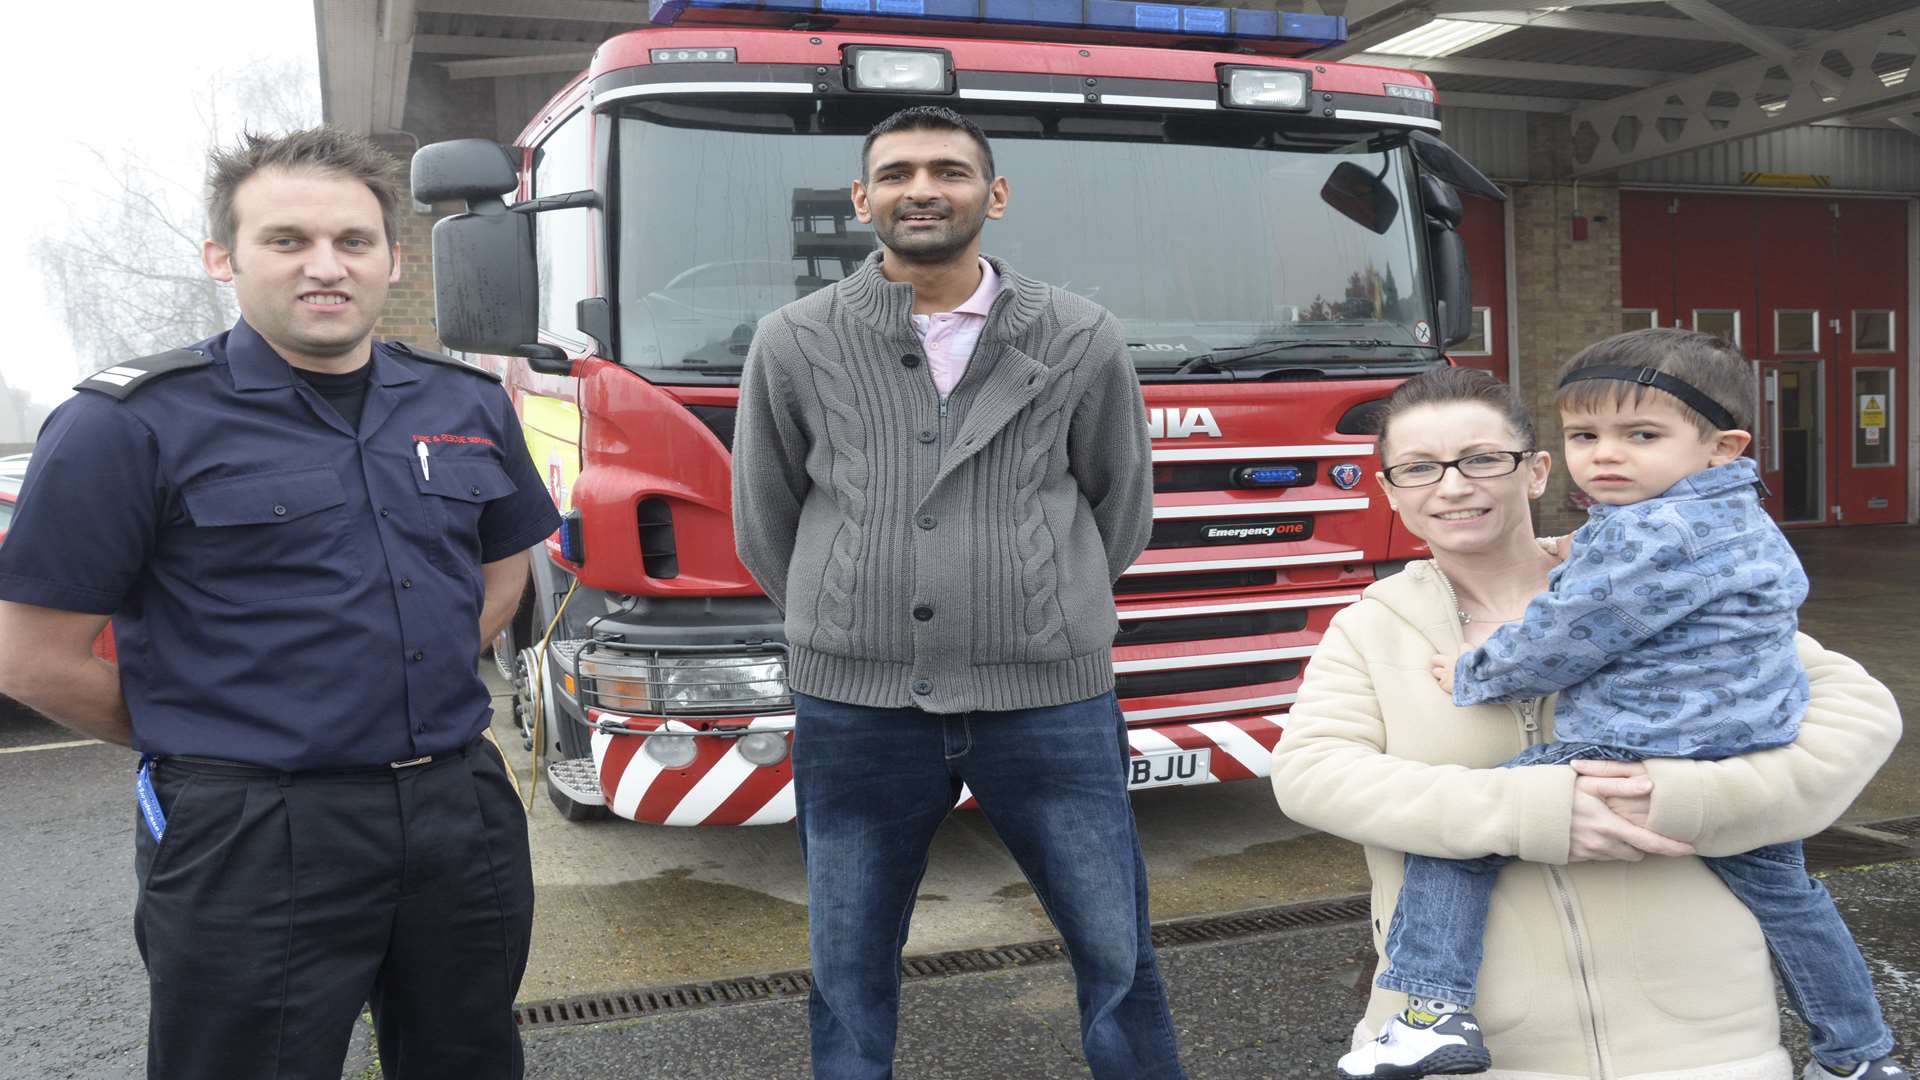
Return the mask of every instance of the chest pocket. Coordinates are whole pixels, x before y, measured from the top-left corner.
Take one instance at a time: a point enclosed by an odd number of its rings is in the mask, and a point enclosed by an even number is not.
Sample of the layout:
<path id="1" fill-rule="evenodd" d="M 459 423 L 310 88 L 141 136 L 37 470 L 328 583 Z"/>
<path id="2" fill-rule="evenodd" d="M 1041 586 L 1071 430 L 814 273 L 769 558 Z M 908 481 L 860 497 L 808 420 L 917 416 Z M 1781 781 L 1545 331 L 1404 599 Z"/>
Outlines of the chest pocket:
<path id="1" fill-rule="evenodd" d="M 413 470 L 428 528 L 439 542 L 428 547 L 429 561 L 449 573 L 471 572 L 480 565 L 480 518 L 487 502 L 512 494 L 517 489 L 503 468 L 491 460 L 462 461 L 433 458 L 429 467 L 429 475 L 423 476 L 418 466 Z"/>
<path id="2" fill-rule="evenodd" d="M 247 603 L 342 593 L 358 582 L 365 572 L 344 488 L 332 468 L 315 467 L 254 474 L 200 483 L 184 490 L 182 498 L 191 523 L 175 532 L 184 568 L 198 587 L 228 602 Z"/>

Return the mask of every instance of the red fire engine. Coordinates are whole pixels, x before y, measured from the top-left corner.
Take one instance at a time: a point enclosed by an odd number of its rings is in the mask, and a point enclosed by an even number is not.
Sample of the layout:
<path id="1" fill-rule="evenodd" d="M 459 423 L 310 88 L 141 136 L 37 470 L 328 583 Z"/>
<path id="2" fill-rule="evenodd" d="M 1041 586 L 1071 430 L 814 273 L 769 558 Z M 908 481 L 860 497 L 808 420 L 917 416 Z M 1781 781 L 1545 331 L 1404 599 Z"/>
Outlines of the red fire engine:
<path id="1" fill-rule="evenodd" d="M 438 323 L 443 342 L 503 374 L 565 522 L 536 564 L 525 612 L 495 650 L 518 688 L 528 737 L 539 726 L 552 799 L 570 817 L 615 816 L 669 825 L 782 823 L 795 815 L 788 756 L 793 727 L 781 618 L 736 560 L 731 532 L 729 455 L 740 371 L 759 317 L 850 273 L 876 245 L 848 200 L 866 130 L 901 106 L 945 102 L 982 125 L 1014 192 L 1007 220 L 989 224 L 982 246 L 1023 273 L 1095 299 L 1126 323 L 1152 435 L 1156 500 L 1151 547 L 1118 583 L 1117 690 L 1132 731 L 1134 788 L 1263 777 L 1303 667 L 1335 611 L 1416 551 L 1376 491 L 1368 411 L 1403 377 L 1445 360 L 1442 347 L 1467 337 L 1471 308 L 1458 190 L 1499 198 L 1498 190 L 1439 139 L 1432 83 L 1416 73 L 1293 58 L 1344 38 L 1341 18 L 1112 0 L 667 0 L 653 5 L 653 25 L 609 40 L 508 149 L 480 139 L 428 145 L 414 157 L 415 198 L 468 204 L 433 231 Z"/>

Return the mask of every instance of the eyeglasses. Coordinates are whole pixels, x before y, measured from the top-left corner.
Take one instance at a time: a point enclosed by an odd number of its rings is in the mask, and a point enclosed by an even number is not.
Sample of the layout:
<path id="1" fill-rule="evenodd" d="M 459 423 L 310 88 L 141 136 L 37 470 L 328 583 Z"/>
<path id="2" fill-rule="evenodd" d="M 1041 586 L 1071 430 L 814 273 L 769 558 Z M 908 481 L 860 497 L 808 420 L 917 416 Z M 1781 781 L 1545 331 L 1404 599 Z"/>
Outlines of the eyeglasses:
<path id="1" fill-rule="evenodd" d="M 1458 459 L 1446 461 L 1412 461 L 1389 467 L 1383 471 L 1388 484 L 1400 488 L 1414 488 L 1434 485 L 1440 481 L 1449 467 L 1457 469 L 1462 476 L 1472 479 L 1489 479 L 1511 474 L 1517 470 L 1521 462 L 1538 451 L 1484 451 Z"/>

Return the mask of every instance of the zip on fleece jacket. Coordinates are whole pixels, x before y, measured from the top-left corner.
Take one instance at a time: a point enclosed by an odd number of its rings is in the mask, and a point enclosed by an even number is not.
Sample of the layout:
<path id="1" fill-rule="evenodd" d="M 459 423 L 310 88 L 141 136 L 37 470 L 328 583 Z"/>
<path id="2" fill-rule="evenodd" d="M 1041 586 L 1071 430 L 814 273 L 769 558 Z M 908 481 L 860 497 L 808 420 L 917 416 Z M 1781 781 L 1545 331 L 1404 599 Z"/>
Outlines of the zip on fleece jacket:
<path id="1" fill-rule="evenodd" d="M 1560 867 L 1540 863 L 1536 868 L 1547 877 L 1563 919 L 1563 931 L 1574 971 L 1579 976 L 1581 992 L 1580 1004 L 1585 1022 L 1583 1035 L 1588 1041 L 1587 1048 L 1595 1080 L 1613 1080 L 1614 1074 L 1605 1049 L 1607 1045 L 1598 1011 L 1594 1006 L 1596 992 L 1593 986 L 1577 901 Z M 1528 698 L 1509 703 L 1519 723 L 1523 745 L 1529 748 L 1547 741 L 1538 720 L 1544 698 Z M 1458 596 L 1449 579 L 1436 563 L 1432 569 L 1445 591 L 1451 608 L 1459 610 Z M 1456 643 L 1464 649 L 1467 644 L 1461 627 L 1456 623 L 1453 627 Z"/>

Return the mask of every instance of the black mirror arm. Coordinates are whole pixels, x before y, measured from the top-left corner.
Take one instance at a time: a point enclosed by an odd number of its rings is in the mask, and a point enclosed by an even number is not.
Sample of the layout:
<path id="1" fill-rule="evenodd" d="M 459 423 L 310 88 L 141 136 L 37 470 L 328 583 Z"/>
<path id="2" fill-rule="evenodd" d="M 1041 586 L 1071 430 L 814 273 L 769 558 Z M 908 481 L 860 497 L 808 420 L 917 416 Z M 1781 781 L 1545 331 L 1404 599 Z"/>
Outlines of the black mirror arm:
<path id="1" fill-rule="evenodd" d="M 1460 153 L 1448 144 L 1428 132 L 1416 130 L 1409 133 L 1409 144 L 1420 164 L 1430 172 L 1458 188 L 1479 196 L 1500 202 L 1506 201 L 1506 194 Z"/>
<path id="2" fill-rule="evenodd" d="M 571 375 L 573 361 L 564 350 L 556 346 L 541 343 L 517 345 L 511 352 L 515 355 L 528 359 L 530 368 L 536 372 L 559 375 Z"/>
<path id="3" fill-rule="evenodd" d="M 514 204 L 507 208 L 513 213 L 536 214 L 558 210 L 581 208 L 600 209 L 604 204 L 598 193 L 591 190 L 581 190 L 537 198 Z"/>

